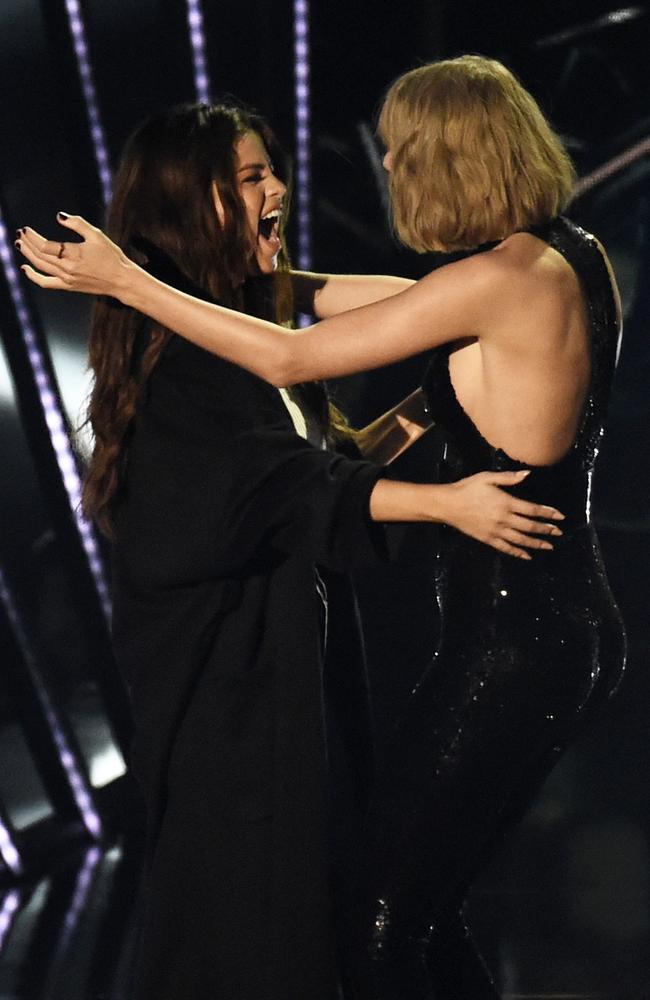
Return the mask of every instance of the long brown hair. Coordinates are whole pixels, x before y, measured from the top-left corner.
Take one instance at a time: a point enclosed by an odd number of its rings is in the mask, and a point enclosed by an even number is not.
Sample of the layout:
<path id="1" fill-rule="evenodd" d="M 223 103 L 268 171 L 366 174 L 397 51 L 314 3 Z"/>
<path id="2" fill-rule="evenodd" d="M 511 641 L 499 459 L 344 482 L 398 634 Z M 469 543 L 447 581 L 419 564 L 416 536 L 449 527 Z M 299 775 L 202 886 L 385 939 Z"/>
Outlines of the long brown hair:
<path id="1" fill-rule="evenodd" d="M 244 283 L 254 264 L 243 208 L 236 184 L 235 146 L 240 137 L 250 131 L 260 134 L 274 163 L 274 171 L 286 182 L 286 162 L 270 128 L 262 118 L 240 107 L 228 105 L 182 105 L 149 118 L 130 136 L 122 156 L 105 225 L 109 236 L 132 257 L 156 270 L 156 259 L 168 262 L 191 286 L 223 304 L 240 309 L 244 308 Z M 172 332 L 145 319 L 142 315 L 112 299 L 101 298 L 94 308 L 89 345 L 89 362 L 94 378 L 86 417 L 94 433 L 94 448 L 84 486 L 83 507 L 105 533 L 111 535 L 111 508 L 122 480 L 128 437 L 140 395 Z M 281 323 L 289 322 L 293 313 L 287 255 L 281 251 L 273 281 L 272 318 Z M 212 193 L 216 181 L 224 210 L 223 226 L 217 215 Z M 137 364 L 135 356 L 136 340 L 146 324 L 147 341 Z"/>

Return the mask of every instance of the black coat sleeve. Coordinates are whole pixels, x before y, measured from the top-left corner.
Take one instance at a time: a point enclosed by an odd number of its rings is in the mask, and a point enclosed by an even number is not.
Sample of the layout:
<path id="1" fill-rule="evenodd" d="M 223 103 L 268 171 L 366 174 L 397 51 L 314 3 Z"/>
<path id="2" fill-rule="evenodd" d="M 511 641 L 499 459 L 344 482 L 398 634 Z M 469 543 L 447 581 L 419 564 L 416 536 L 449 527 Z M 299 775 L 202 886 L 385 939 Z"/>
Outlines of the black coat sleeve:
<path id="1" fill-rule="evenodd" d="M 318 450 L 297 435 L 278 392 L 254 376 L 174 337 L 143 396 L 128 451 L 125 484 L 116 512 L 117 540 L 136 586 L 174 587 L 220 577 L 246 575 L 262 565 L 296 555 L 339 570 L 385 558 L 384 528 L 369 519 L 369 496 L 382 470 L 369 463 Z"/>

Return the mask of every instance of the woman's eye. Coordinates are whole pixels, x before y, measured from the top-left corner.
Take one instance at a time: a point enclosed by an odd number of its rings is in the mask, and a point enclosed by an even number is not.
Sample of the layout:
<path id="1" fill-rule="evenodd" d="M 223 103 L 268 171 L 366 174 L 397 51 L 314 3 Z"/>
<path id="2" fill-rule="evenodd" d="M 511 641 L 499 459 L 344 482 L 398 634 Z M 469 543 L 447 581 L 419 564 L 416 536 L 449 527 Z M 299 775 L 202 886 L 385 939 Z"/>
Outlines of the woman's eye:
<path id="1" fill-rule="evenodd" d="M 263 179 L 263 175 L 259 172 L 255 173 L 245 177 L 243 183 L 259 183 Z"/>

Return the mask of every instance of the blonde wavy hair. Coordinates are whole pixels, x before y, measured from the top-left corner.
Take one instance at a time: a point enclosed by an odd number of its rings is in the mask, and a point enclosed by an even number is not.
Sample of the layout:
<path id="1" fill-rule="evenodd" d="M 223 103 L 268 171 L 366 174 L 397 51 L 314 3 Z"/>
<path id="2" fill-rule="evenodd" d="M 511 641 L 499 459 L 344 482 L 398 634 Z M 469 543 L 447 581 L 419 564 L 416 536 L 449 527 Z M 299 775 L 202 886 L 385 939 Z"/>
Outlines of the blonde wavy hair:
<path id="1" fill-rule="evenodd" d="M 400 76 L 388 90 L 379 119 L 378 131 L 389 152 L 391 161 L 389 178 L 394 228 L 401 241 L 418 252 L 465 249 L 508 236 L 514 232 L 552 218 L 567 206 L 576 176 L 570 158 L 534 99 L 502 63 L 475 54 L 425 65 Z"/>

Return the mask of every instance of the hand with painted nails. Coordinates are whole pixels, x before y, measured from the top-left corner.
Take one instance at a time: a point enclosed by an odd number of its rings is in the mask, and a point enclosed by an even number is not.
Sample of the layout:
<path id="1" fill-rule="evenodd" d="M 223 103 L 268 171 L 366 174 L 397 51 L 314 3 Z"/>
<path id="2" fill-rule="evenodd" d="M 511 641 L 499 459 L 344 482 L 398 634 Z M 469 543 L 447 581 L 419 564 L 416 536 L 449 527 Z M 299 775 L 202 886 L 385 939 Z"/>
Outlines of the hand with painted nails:
<path id="1" fill-rule="evenodd" d="M 47 240 L 32 228 L 26 227 L 18 231 L 16 247 L 30 263 L 21 267 L 23 272 L 34 284 L 47 289 L 72 291 L 98 295 L 106 295 L 120 298 L 127 289 L 130 272 L 140 270 L 102 231 L 79 216 L 72 216 L 59 212 L 56 218 L 61 225 L 82 237 L 81 242 L 64 242 Z"/>
<path id="2" fill-rule="evenodd" d="M 548 536 L 557 538 L 563 534 L 557 523 L 565 519 L 563 514 L 553 507 L 538 504 L 515 497 L 506 490 L 523 482 L 529 474 L 529 470 L 522 471 L 482 472 L 448 485 L 449 495 L 449 510 L 444 520 L 458 530 L 509 555 L 524 559 L 532 559 L 526 549 L 551 551 L 554 547 Z"/>
<path id="3" fill-rule="evenodd" d="M 532 556 L 529 551 L 552 550 L 554 546 L 548 538 L 557 538 L 563 534 L 557 522 L 564 521 L 564 515 L 555 508 L 526 501 L 514 496 L 506 490 L 523 482 L 529 474 L 528 469 L 519 471 L 481 472 L 453 483 L 439 484 L 423 484 L 403 483 L 384 479 L 377 481 L 370 498 L 370 514 L 373 519 L 386 522 L 414 520 L 443 523 L 501 552 L 519 559 L 530 560 Z"/>

